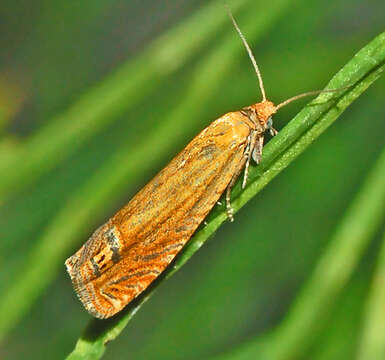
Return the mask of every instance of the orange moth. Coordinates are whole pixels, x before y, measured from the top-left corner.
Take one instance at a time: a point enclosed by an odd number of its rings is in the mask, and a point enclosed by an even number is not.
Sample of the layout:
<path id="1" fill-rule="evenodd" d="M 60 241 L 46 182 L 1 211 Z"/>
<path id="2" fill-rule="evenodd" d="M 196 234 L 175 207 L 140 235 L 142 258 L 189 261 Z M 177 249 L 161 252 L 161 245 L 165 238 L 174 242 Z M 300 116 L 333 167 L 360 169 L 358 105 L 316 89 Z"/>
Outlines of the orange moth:
<path id="1" fill-rule="evenodd" d="M 269 131 L 274 137 L 277 133 L 272 124 L 272 117 L 280 108 L 297 99 L 323 91 L 314 91 L 295 96 L 277 105 L 266 99 L 262 78 L 251 50 L 231 13 L 229 12 L 232 21 L 245 46 L 257 75 L 262 96 L 262 101 L 222 116 L 213 122 L 194 138 L 184 149 L 118 212 L 103 225 L 98 228 L 81 248 L 65 262 L 75 290 L 82 303 L 90 314 L 98 318 L 108 318 L 120 311 L 132 300 L 145 290 L 170 263 L 191 237 L 225 191 L 227 216 L 233 222 L 233 212 L 230 201 L 231 190 L 240 174 L 244 171 L 242 187 L 246 187 L 249 165 L 252 158 L 257 164 L 261 161 L 265 132 Z"/>

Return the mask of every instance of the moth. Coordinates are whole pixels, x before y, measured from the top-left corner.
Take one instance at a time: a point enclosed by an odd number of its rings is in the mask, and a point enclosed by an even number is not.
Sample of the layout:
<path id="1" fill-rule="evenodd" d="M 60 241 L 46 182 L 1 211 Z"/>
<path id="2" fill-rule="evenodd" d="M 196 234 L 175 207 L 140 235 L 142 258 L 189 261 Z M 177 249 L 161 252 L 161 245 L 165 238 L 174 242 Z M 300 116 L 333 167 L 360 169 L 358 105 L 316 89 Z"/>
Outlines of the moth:
<path id="1" fill-rule="evenodd" d="M 282 107 L 299 98 L 319 93 L 324 91 L 313 91 L 295 96 L 277 105 L 267 100 L 260 71 L 249 46 L 231 13 L 230 17 L 247 51 L 257 75 L 262 96 L 262 101 L 246 107 L 241 110 L 227 113 L 215 120 L 192 140 L 185 148 L 117 213 L 93 233 L 89 239 L 76 253 L 66 260 L 65 264 L 77 295 L 89 313 L 98 318 L 109 318 L 121 310 L 148 287 L 166 268 L 191 237 L 225 191 L 227 217 L 233 222 L 233 211 L 230 200 L 231 190 L 242 171 L 244 171 L 242 187 L 246 187 L 249 165 L 253 159 L 258 165 L 261 161 L 265 133 L 269 132 L 273 136 L 278 133 L 273 127 L 272 116 Z"/>

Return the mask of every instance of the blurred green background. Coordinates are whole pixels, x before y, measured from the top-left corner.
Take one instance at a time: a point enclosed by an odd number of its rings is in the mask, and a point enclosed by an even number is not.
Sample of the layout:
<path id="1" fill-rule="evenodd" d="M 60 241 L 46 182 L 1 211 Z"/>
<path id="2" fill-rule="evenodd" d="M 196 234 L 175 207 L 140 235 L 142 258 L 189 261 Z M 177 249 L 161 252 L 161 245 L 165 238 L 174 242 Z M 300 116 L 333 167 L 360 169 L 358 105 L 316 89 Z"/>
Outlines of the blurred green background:
<path id="1" fill-rule="evenodd" d="M 259 101 L 260 95 L 251 64 L 220 1 L 156 1 L 86 0 L 78 2 L 37 0 L 30 2 L 3 0 L 0 9 L 0 290 L 3 298 L 0 302 L 0 357 L 6 359 L 62 359 L 71 351 L 90 318 L 77 299 L 64 268 L 64 261 L 86 240 L 93 230 L 123 205 L 201 129 L 222 114 Z M 342 115 L 340 119 L 297 160 L 236 215 L 235 224 L 225 223 L 211 240 L 172 278 L 164 282 L 116 340 L 109 344 L 105 359 L 205 359 L 231 352 L 254 338 L 262 340 L 284 320 L 288 310 L 321 257 L 344 214 L 382 150 L 385 136 L 384 80 L 380 79 Z M 328 2 L 317 0 L 271 0 L 269 4 L 248 0 L 228 1 L 253 50 L 262 72 L 268 97 L 276 103 L 301 92 L 321 88 L 360 49 L 384 29 L 385 2 L 381 1 L 339 0 Z M 297 359 L 351 359 L 356 356 L 363 333 L 369 296 L 381 244 L 383 229 L 379 228 L 335 302 L 324 308 L 323 323 L 310 333 L 304 345 L 299 338 Z M 307 103 L 305 99 L 284 109 L 274 118 L 278 131 Z"/>

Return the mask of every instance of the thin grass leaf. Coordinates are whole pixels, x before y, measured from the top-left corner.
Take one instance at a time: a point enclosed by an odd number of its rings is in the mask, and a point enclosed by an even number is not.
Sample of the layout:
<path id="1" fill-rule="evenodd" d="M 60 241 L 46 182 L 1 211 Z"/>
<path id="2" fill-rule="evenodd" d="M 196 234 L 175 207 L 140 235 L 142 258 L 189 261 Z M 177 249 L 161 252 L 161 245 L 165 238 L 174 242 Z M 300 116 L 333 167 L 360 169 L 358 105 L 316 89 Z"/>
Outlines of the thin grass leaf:
<path id="1" fill-rule="evenodd" d="M 55 269 L 63 268 L 63 261 L 78 241 L 80 237 L 107 205 L 116 199 L 129 182 L 135 178 L 135 174 L 143 172 L 164 156 L 177 141 L 182 133 L 190 128 L 194 128 L 194 123 L 207 102 L 211 101 L 211 97 L 221 87 L 221 80 L 232 71 L 240 56 L 244 56 L 244 50 L 240 42 L 236 42 L 236 35 L 231 27 L 229 32 L 222 42 L 217 42 L 208 57 L 202 60 L 191 77 L 189 89 L 181 102 L 165 119 L 163 114 L 159 122 L 159 127 L 153 130 L 142 144 L 133 149 L 129 144 L 117 152 L 110 161 L 101 166 L 97 174 L 93 177 L 77 192 L 72 197 L 59 212 L 37 243 L 25 261 L 25 265 L 15 277 L 0 302 L 0 310 L 3 314 L 0 320 L 0 339 L 19 320 L 40 294 L 56 275 Z M 252 38 L 259 36 L 278 18 L 291 2 L 287 0 L 277 0 L 263 6 L 264 12 L 260 12 L 262 5 L 250 3 L 249 11 L 243 25 L 248 34 Z M 36 265 L 36 258 L 41 260 Z"/>
<path id="2" fill-rule="evenodd" d="M 384 236 L 383 243 L 379 254 L 377 267 L 374 276 L 371 288 L 367 302 L 363 328 L 357 359 L 364 360 L 381 360 L 385 358 L 385 233 Z M 385 174 L 385 166 L 384 166 L 382 174 Z"/>
<path id="3" fill-rule="evenodd" d="M 211 43 L 221 27 L 229 22 L 225 11 L 218 11 L 223 8 L 223 0 L 216 0 L 208 3 L 188 19 L 161 36 L 145 49 L 143 53 L 130 60 L 109 76 L 102 82 L 86 93 L 64 113 L 51 119 L 40 129 L 35 134 L 31 135 L 8 160 L 0 163 L 0 201 L 13 192 L 30 184 L 65 158 L 73 154 L 76 149 L 89 138 L 108 125 L 117 116 L 132 107 L 143 99 L 171 74 L 181 68 L 185 63 L 199 52 L 206 44 Z M 251 0 L 232 0 L 231 5 L 235 12 L 246 5 Z"/>
<path id="4" fill-rule="evenodd" d="M 385 33 L 376 38 L 364 48 L 333 78 L 327 88 L 334 88 L 355 84 L 340 96 L 325 94 L 321 95 L 309 106 L 305 107 L 275 139 L 266 146 L 262 166 L 253 169 L 248 187 L 242 192 L 238 191 L 233 202 L 234 209 L 238 210 L 253 197 L 301 153 L 360 95 L 379 77 L 384 69 L 385 47 Z M 67 358 L 68 360 L 81 359 L 98 359 L 103 355 L 107 343 L 117 337 L 145 301 L 149 299 L 160 284 L 175 273 L 215 232 L 227 218 L 223 207 L 217 207 L 209 217 L 207 225 L 198 231 L 185 247 L 175 261 L 147 291 L 135 300 L 123 311 L 115 317 L 106 321 L 92 320 L 83 335 L 78 341 L 74 350 Z M 248 359 L 256 357 L 245 357 Z"/>

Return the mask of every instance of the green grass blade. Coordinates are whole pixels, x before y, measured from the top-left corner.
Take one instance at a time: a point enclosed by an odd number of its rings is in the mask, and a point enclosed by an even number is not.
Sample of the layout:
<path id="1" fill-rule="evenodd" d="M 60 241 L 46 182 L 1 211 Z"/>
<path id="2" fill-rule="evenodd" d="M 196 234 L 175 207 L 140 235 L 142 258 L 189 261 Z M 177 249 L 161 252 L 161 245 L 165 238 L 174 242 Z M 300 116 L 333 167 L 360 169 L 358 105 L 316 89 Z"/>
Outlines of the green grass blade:
<path id="1" fill-rule="evenodd" d="M 364 360 L 381 360 L 385 358 L 385 234 L 379 256 L 377 266 L 366 306 L 366 315 L 364 320 L 363 331 L 357 359 Z M 385 174 L 385 166 L 382 173 Z"/>
<path id="2" fill-rule="evenodd" d="M 168 76 L 179 69 L 208 43 L 213 42 L 213 38 L 221 27 L 229 22 L 225 11 L 219 11 L 224 8 L 222 0 L 216 0 L 208 3 L 188 19 L 157 39 L 132 61 L 130 60 L 109 76 L 102 82 L 86 93 L 64 113 L 50 120 L 39 130 L 28 138 L 7 161 L 0 162 L 0 200 L 11 193 L 30 184 L 44 173 L 53 168 L 58 162 L 74 153 L 82 143 L 108 125 L 114 118 L 142 100 Z M 235 12 L 244 6 L 248 0 L 232 0 L 231 5 Z"/>
<path id="3" fill-rule="evenodd" d="M 240 56 L 244 56 L 244 50 L 240 42 L 236 42 L 236 35 L 230 26 L 228 34 L 222 42 L 216 43 L 210 55 L 203 59 L 192 76 L 189 89 L 181 102 L 165 119 L 161 113 L 162 119 L 158 120 L 159 127 L 153 130 L 142 144 L 133 149 L 129 144 L 117 152 L 112 159 L 101 167 L 98 173 L 87 182 L 84 187 L 78 190 L 59 212 L 37 243 L 25 261 L 25 265 L 20 271 L 19 275 L 15 277 L 6 292 L 6 296 L 0 300 L 0 312 L 4 313 L 0 321 L 0 339 L 19 320 L 48 284 L 52 281 L 56 274 L 53 269 L 64 268 L 63 263 L 70 250 L 75 246 L 79 238 L 95 219 L 103 210 L 108 203 L 112 203 L 126 187 L 127 183 L 135 178 L 135 174 L 140 173 L 151 167 L 156 161 L 161 159 L 179 139 L 181 133 L 187 129 L 195 126 L 194 122 L 207 102 L 211 101 L 211 97 L 220 86 L 225 74 L 229 74 L 237 63 Z M 250 1 L 250 11 L 243 22 L 243 27 L 251 38 L 259 36 L 272 24 L 291 2 L 287 0 L 277 0 L 264 7 L 264 12 L 259 11 L 261 6 Z M 40 259 L 37 266 L 36 258 Z"/>
<path id="4" fill-rule="evenodd" d="M 317 138 L 331 123 L 335 121 L 342 112 L 380 76 L 384 68 L 385 48 L 385 33 L 376 38 L 364 48 L 333 78 L 328 87 L 332 88 L 354 84 L 354 86 L 338 98 L 336 95 L 324 94 L 318 97 L 312 104 L 322 104 L 305 107 L 275 140 L 266 146 L 263 161 L 264 165 L 252 170 L 248 187 L 242 192 L 238 191 L 233 202 L 234 210 L 238 210 L 253 197 L 279 173 L 285 168 Z M 208 225 L 199 230 L 189 242 L 172 266 L 167 269 L 148 291 L 129 305 L 123 312 L 113 319 L 106 321 L 92 320 L 84 334 L 79 340 L 74 350 L 66 359 L 91 359 L 100 358 L 104 353 L 106 343 L 116 338 L 145 301 L 153 294 L 156 287 L 182 267 L 185 262 L 189 259 L 218 228 L 227 219 L 223 207 L 217 207 L 209 217 Z M 283 145 L 285 152 L 281 151 Z M 245 357 L 248 359 L 256 357 Z"/>

